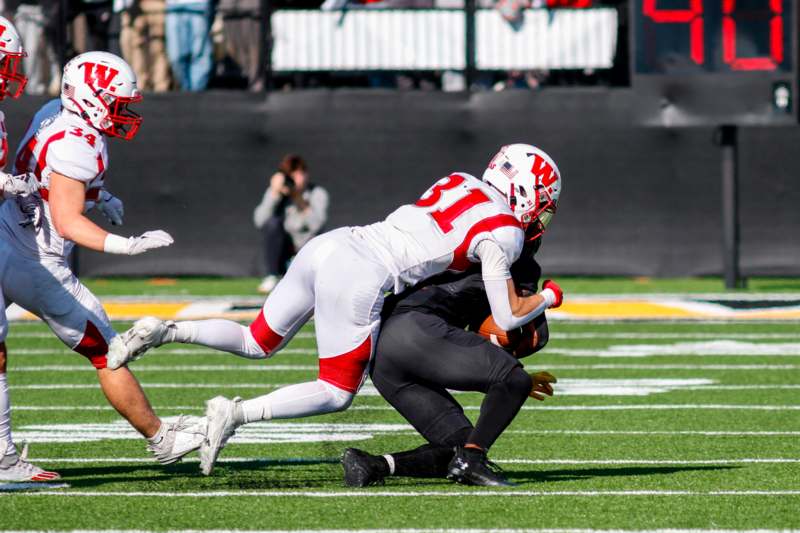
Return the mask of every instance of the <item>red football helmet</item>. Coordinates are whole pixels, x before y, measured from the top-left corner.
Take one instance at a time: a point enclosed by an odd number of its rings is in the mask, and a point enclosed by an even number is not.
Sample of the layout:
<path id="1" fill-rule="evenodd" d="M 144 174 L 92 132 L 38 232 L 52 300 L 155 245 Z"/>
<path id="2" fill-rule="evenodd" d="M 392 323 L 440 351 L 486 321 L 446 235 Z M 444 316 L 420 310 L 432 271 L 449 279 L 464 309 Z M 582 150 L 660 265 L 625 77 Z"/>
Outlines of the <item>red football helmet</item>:
<path id="1" fill-rule="evenodd" d="M 18 98 L 22 93 L 27 82 L 27 77 L 22 73 L 21 64 L 25 53 L 19 33 L 11 22 L 4 17 L 0 17 L 0 101 L 8 96 Z"/>

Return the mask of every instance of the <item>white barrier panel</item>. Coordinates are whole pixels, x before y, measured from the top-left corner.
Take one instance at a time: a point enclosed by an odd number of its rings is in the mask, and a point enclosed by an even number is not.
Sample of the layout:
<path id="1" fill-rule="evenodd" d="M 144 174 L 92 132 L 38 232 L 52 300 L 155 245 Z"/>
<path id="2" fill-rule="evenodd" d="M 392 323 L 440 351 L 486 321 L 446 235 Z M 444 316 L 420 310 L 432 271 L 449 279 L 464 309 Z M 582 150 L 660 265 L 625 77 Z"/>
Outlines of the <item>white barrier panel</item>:
<path id="1" fill-rule="evenodd" d="M 272 24 L 275 39 L 272 60 L 274 71 L 438 70 L 462 70 L 465 66 L 465 14 L 458 10 L 378 10 L 350 11 L 346 13 L 303 10 L 286 10 L 273 13 Z M 535 9 L 525 11 L 523 23 L 515 29 L 494 10 L 479 10 L 476 19 L 477 41 L 477 68 L 485 70 L 610 68 L 613 64 L 618 35 L 617 11 L 610 8 L 581 10 L 553 10 Z"/>
<path id="2" fill-rule="evenodd" d="M 477 13 L 476 21 L 477 43 L 477 68 L 484 70 L 530 69 L 562 69 L 609 68 L 613 66 L 618 34 L 617 13 L 615 9 L 603 8 L 582 10 L 554 10 L 534 9 L 525 11 L 523 22 L 515 32 L 496 10 L 482 10 Z"/>
<path id="3" fill-rule="evenodd" d="M 349 11 L 343 15 L 339 12 L 303 11 L 276 11 L 272 18 L 274 41 L 272 60 L 274 71 L 383 70 L 416 70 L 461 69 L 465 68 L 465 17 L 463 11 L 435 10 Z"/>

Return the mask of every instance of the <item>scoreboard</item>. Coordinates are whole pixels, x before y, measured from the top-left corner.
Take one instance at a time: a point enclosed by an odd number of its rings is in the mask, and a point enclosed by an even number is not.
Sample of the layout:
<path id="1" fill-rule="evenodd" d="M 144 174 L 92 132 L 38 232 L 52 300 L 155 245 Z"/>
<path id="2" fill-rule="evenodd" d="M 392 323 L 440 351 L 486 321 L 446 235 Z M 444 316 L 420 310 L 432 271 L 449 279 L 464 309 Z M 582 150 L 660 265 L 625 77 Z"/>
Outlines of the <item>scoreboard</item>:
<path id="1" fill-rule="evenodd" d="M 797 122 L 796 96 L 797 88 L 797 0 L 630 0 L 632 82 L 640 104 L 640 117 L 643 122 L 653 125 L 751 125 L 792 124 Z"/>

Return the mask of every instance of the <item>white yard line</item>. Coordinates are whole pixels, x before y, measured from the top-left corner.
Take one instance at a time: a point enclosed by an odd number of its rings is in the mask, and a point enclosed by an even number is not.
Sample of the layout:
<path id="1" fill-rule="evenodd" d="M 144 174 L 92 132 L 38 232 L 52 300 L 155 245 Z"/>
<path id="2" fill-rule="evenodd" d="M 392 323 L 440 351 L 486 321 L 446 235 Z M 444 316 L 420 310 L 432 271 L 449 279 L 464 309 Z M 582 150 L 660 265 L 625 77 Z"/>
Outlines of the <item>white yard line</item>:
<path id="1" fill-rule="evenodd" d="M 546 367 L 549 370 L 583 370 L 587 369 L 592 370 L 746 370 L 795 370 L 800 369 L 800 365 L 786 364 L 599 364 L 577 365 L 549 364 L 537 362 L 536 366 Z"/>
<path id="2" fill-rule="evenodd" d="M 19 355 L 31 356 L 42 355 L 71 355 L 75 353 L 67 348 L 57 348 L 53 349 L 43 348 L 19 348 L 15 349 L 12 345 L 8 352 L 14 356 Z M 150 353 L 159 355 L 218 355 L 226 353 L 224 352 L 210 349 L 192 348 L 161 348 Z M 280 351 L 279 354 L 292 355 L 317 355 L 318 353 L 316 349 L 287 348 Z"/>
<path id="3" fill-rule="evenodd" d="M 629 383 L 633 380 L 619 380 L 619 390 L 614 390 L 615 380 L 578 380 L 572 379 L 556 385 L 556 394 L 594 396 L 607 396 L 630 395 L 632 392 L 619 391 L 626 387 L 634 392 L 647 389 L 648 383 Z M 260 390 L 284 387 L 289 383 L 152 383 L 144 382 L 140 384 L 146 389 L 253 389 Z M 697 391 L 736 391 L 759 390 L 800 390 L 800 384 L 767 384 L 761 385 L 739 384 L 717 385 L 712 384 L 686 385 L 674 384 L 670 387 L 661 383 L 665 388 L 656 392 L 688 390 Z M 15 385 L 9 388 L 13 390 L 91 390 L 99 388 L 98 383 L 70 384 L 59 383 L 57 384 L 33 384 Z M 379 392 L 370 386 L 362 390 L 362 395 L 377 396 Z M 658 388 L 659 380 L 652 380 L 654 387 Z M 450 391 L 459 395 L 469 393 L 460 391 Z M 648 395 L 643 393 L 634 395 Z"/>
<path id="4" fill-rule="evenodd" d="M 800 369 L 800 365 L 782 364 L 706 364 L 702 365 L 686 364 L 596 364 L 581 365 L 544 364 L 537 362 L 536 366 L 542 366 L 550 370 L 741 370 L 745 371 L 754 370 L 795 370 Z M 130 368 L 136 372 L 158 372 L 177 371 L 181 372 L 202 371 L 254 371 L 258 372 L 297 371 L 318 370 L 318 365 L 284 365 L 265 362 L 261 364 L 221 365 L 160 365 L 144 363 L 135 363 Z M 37 372 L 58 371 L 69 372 L 76 371 L 95 372 L 94 368 L 87 364 L 76 364 L 74 365 L 35 365 L 11 366 L 9 372 Z"/>
<path id="5" fill-rule="evenodd" d="M 653 465 L 686 465 L 715 464 L 725 465 L 728 464 L 785 464 L 783 463 L 795 464 L 800 463 L 800 459 L 790 458 L 743 458 L 741 459 L 680 460 L 623 459 L 600 459 L 594 460 L 572 459 L 519 459 L 495 460 L 495 462 L 503 464 L 526 464 L 545 465 L 554 464 L 577 465 L 634 465 L 638 464 Z"/>
<path id="6" fill-rule="evenodd" d="M 548 496 L 589 497 L 605 497 L 674 496 L 727 497 L 752 496 L 800 496 L 800 490 L 726 490 L 704 491 L 674 490 L 614 490 L 582 491 L 537 491 L 501 490 L 443 491 L 373 491 L 369 490 L 357 491 L 291 491 L 273 490 L 182 492 L 148 491 L 93 491 L 47 490 L 35 492 L 26 492 L 10 493 L 15 496 L 108 497 L 119 498 L 124 497 L 145 498 L 201 498 L 268 497 L 285 498 L 289 497 L 320 498 L 427 497 L 447 498 L 482 497 L 544 497 Z M 0 490 L 0 497 L 10 495 Z"/>
<path id="7" fill-rule="evenodd" d="M 766 411 L 795 411 L 800 410 L 800 405 L 780 405 L 716 404 L 660 404 L 616 405 L 524 405 L 521 410 L 528 411 L 615 411 L 638 410 L 738 410 Z M 28 405 L 14 405 L 13 409 L 19 411 L 112 411 L 113 407 L 100 405 L 57 406 L 49 405 L 44 406 Z M 394 408 L 388 405 L 358 405 L 349 407 L 349 410 L 360 411 L 394 411 Z M 159 411 L 202 411 L 206 408 L 202 405 L 194 406 L 165 406 L 153 407 Z M 470 411 L 480 411 L 480 405 L 466 405 L 464 409 Z"/>
<path id="8" fill-rule="evenodd" d="M 543 434 L 556 435 L 576 435 L 599 436 L 717 436 L 726 437 L 730 436 L 737 437 L 779 437 L 800 436 L 800 431 L 704 431 L 700 430 L 650 431 L 622 430 L 506 430 L 503 434 L 512 434 L 539 435 Z"/>
<path id="9" fill-rule="evenodd" d="M 742 458 L 735 459 L 664 460 L 652 459 L 502 459 L 493 461 L 503 464 L 567 465 L 687 465 L 718 464 L 722 465 L 731 464 L 800 464 L 800 459 L 790 458 Z M 51 458 L 42 457 L 30 459 L 30 461 L 51 464 L 59 463 L 68 464 L 97 464 L 132 463 L 157 464 L 153 458 L 139 457 L 66 458 Z M 272 458 L 250 457 L 223 457 L 217 462 L 222 464 L 227 463 L 231 464 L 256 462 L 265 463 L 281 462 L 298 463 L 315 463 L 322 462 L 337 463 L 339 459 L 331 458 Z M 182 462 L 195 463 L 199 462 L 199 458 L 185 458 Z"/>
<path id="10" fill-rule="evenodd" d="M 292 365 L 270 364 L 257 364 L 238 365 L 158 365 L 138 364 L 131 367 L 136 373 L 151 372 L 226 372 L 230 371 L 253 372 L 310 371 L 318 371 L 318 365 Z M 97 372 L 92 366 L 87 364 L 78 365 L 59 365 L 11 366 L 9 372 Z"/>
<path id="11" fill-rule="evenodd" d="M 687 332 L 683 333 L 673 332 L 662 333 L 636 332 L 551 332 L 550 340 L 608 339 L 662 339 L 666 340 L 699 339 L 724 340 L 730 339 L 749 340 L 795 340 L 800 339 L 800 334 L 792 333 L 727 333 Z"/>
<path id="12" fill-rule="evenodd" d="M 661 529 L 639 530 L 626 530 L 568 529 L 553 529 L 549 528 L 537 529 L 443 529 L 432 528 L 428 529 L 416 529 L 404 528 L 402 529 L 363 529 L 339 530 L 327 529 L 305 530 L 242 530 L 238 529 L 216 530 L 211 529 L 203 530 L 118 530 L 111 529 L 95 530 L 80 529 L 70 530 L 70 533 L 157 533 L 209 533 L 798 533 L 800 530 L 769 530 L 765 529 L 751 530 L 697 529 Z M 3 533 L 53 533 L 53 530 L 8 530 Z"/>

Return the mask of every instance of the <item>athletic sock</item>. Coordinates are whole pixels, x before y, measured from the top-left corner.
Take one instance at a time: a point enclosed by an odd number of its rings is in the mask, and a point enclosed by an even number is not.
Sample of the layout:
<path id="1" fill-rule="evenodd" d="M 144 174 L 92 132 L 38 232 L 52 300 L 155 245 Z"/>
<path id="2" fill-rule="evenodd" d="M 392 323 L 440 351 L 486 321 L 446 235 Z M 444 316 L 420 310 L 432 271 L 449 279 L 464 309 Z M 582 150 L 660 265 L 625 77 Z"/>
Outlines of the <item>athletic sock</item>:
<path id="1" fill-rule="evenodd" d="M 147 441 L 153 444 L 159 443 L 163 439 L 166 434 L 168 429 L 167 425 L 162 422 L 158 430 L 152 437 L 146 438 Z"/>
<path id="2" fill-rule="evenodd" d="M 212 319 L 200 321 L 181 321 L 175 323 L 175 328 L 170 328 L 164 342 L 175 342 L 196 344 L 231 353 L 250 359 L 264 359 L 266 355 L 253 338 L 248 328 L 232 321 L 219 319 Z"/>
<path id="3" fill-rule="evenodd" d="M 468 440 L 469 443 L 479 446 L 484 450 L 488 450 L 514 418 L 526 400 L 533 384 L 530 377 L 521 367 L 515 367 L 502 381 L 491 386 L 488 391 L 482 403 L 479 418 Z"/>
<path id="4" fill-rule="evenodd" d="M 427 444 L 412 450 L 390 454 L 394 464 L 392 475 L 399 476 L 425 478 L 442 478 L 446 476 L 448 466 L 455 453 L 453 447 L 431 444 Z"/>
<path id="5" fill-rule="evenodd" d="M 333 386 L 323 381 L 316 381 L 303 383 L 282 387 L 271 393 L 263 396 L 241 402 L 241 423 L 247 423 L 264 420 L 294 418 L 323 414 L 341 410 L 346 407 L 352 399 L 353 394 Z"/>
<path id="6" fill-rule="evenodd" d="M 9 392 L 6 373 L 0 373 L 0 442 L 5 441 L 8 443 L 8 450 L 14 450 L 11 432 L 11 408 Z"/>

